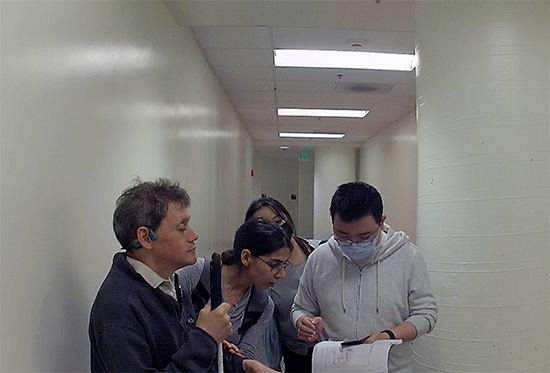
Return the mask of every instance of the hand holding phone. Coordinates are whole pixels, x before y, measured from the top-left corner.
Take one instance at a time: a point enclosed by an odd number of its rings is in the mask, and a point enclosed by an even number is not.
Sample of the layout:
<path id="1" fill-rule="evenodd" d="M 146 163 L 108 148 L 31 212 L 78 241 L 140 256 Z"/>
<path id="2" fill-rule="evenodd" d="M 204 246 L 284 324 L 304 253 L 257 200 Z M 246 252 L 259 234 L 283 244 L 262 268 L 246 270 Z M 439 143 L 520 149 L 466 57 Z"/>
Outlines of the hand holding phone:
<path id="1" fill-rule="evenodd" d="M 366 337 L 355 339 L 347 339 L 341 342 L 341 346 L 345 347 L 357 345 L 364 344 L 365 342 L 369 336 L 366 336 Z"/>

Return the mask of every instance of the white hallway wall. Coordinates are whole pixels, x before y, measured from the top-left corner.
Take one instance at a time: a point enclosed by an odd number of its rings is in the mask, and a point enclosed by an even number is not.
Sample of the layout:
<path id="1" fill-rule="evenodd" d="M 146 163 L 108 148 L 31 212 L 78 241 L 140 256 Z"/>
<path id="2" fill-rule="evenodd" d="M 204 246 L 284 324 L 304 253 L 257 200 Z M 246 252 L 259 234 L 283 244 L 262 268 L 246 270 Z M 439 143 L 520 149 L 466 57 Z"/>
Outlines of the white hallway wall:
<path id="1" fill-rule="evenodd" d="M 188 31 L 176 25 L 161 1 L 100 1 L 1 1 L 1 45 L 1 201 L 0 278 L 1 288 L 0 323 L 0 371 L 89 371 L 88 314 L 95 294 L 110 266 L 111 259 L 118 246 L 111 229 L 111 220 L 116 198 L 137 174 L 146 180 L 162 177 L 178 179 L 192 197 L 192 226 L 199 232 L 199 255 L 227 248 L 251 198 L 253 185 L 248 171 L 253 167 L 251 142 Z"/>
<path id="2" fill-rule="evenodd" d="M 391 225 L 393 229 L 405 231 L 414 243 L 416 240 L 417 159 L 416 119 L 414 110 L 364 143 L 359 150 L 358 160 L 354 159 L 356 154 L 355 149 L 329 148 L 315 148 L 315 200 L 314 209 L 315 238 L 327 238 L 331 233 L 331 224 L 329 210 L 330 200 L 338 185 L 352 181 L 365 181 L 375 186 L 382 195 L 384 206 L 384 214 L 388 216 L 386 222 Z"/>
<path id="3" fill-rule="evenodd" d="M 360 150 L 360 180 L 367 182 L 375 186 L 383 196 L 384 214 L 388 216 L 386 222 L 395 230 L 401 230 L 408 234 L 412 242 L 416 242 L 417 160 L 417 154 L 416 123 L 415 112 L 411 112 L 386 129 L 367 141 Z"/>
<path id="4" fill-rule="evenodd" d="M 313 212 L 314 219 L 313 230 L 313 237 L 317 239 L 328 239 L 332 234 L 332 223 L 329 210 L 331 199 L 337 187 L 344 183 L 356 181 L 357 177 L 357 169 L 356 148 L 319 147 L 315 149 L 314 162 L 314 181 Z"/>
<path id="5" fill-rule="evenodd" d="M 550 210 L 549 166 L 550 112 L 550 1 L 415 1 L 417 66 L 416 70 L 418 162 L 417 241 L 426 261 L 439 308 L 439 319 L 434 331 L 415 343 L 415 357 L 420 371 L 507 372 L 550 372 L 550 329 L 549 274 Z"/>

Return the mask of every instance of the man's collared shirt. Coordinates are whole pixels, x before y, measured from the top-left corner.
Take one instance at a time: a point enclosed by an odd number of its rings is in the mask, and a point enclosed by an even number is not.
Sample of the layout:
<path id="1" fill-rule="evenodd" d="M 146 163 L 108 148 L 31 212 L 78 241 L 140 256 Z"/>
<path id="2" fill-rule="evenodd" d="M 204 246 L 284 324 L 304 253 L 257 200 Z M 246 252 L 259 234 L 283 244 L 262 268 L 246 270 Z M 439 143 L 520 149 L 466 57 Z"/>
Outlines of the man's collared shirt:
<path id="1" fill-rule="evenodd" d="M 128 262 L 137 273 L 141 275 L 148 284 L 154 288 L 159 288 L 166 294 L 177 300 L 177 297 L 174 282 L 174 278 L 173 274 L 169 279 L 165 279 L 160 276 L 152 269 L 142 262 L 131 257 L 127 255 L 126 258 Z"/>

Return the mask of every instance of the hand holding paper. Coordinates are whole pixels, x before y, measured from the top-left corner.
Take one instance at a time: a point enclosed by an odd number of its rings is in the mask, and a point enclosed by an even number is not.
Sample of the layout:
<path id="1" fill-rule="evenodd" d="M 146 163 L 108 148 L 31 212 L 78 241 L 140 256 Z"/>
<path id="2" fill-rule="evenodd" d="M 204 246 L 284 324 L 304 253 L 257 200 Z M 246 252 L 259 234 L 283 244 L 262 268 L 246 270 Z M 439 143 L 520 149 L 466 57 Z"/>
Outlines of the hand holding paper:
<path id="1" fill-rule="evenodd" d="M 320 342 L 314 346 L 312 368 L 313 373 L 334 372 L 349 372 L 388 373 L 388 357 L 391 346 L 397 344 L 401 344 L 402 340 L 378 340 L 373 343 L 342 346 L 342 341 L 328 341 Z"/>

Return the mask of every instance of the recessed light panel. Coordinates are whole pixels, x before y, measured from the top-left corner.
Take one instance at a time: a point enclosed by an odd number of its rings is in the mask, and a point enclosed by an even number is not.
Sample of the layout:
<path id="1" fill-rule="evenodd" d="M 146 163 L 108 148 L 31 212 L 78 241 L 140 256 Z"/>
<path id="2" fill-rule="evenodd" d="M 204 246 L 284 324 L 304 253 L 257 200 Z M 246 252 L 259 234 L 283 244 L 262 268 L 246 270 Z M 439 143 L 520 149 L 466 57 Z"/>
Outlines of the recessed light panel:
<path id="1" fill-rule="evenodd" d="M 410 71 L 414 69 L 416 64 L 416 58 L 414 54 L 377 53 L 371 52 L 340 51 L 318 50 L 276 49 L 274 52 L 275 67 L 297 67 L 330 68 L 366 69 L 383 70 Z"/>
<path id="2" fill-rule="evenodd" d="M 366 116 L 369 111 L 365 110 L 351 110 L 329 109 L 307 109 L 285 108 L 278 108 L 278 116 L 296 116 L 319 117 L 335 117 L 358 118 L 362 118 Z"/>
<path id="3" fill-rule="evenodd" d="M 282 138 L 307 138 L 314 139 L 312 138 L 321 139 L 340 139 L 346 136 L 342 133 L 309 133 L 287 132 L 280 132 L 279 135 Z"/>

